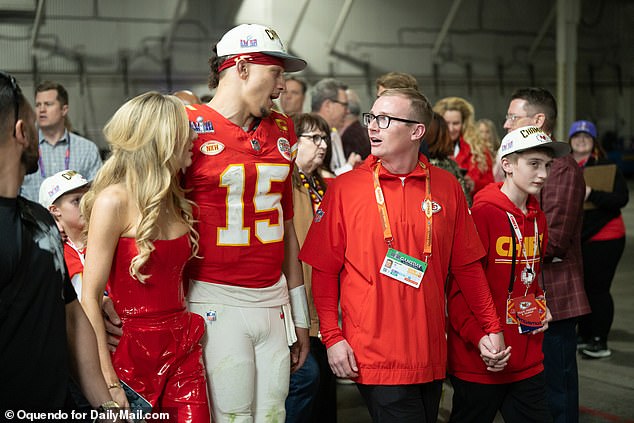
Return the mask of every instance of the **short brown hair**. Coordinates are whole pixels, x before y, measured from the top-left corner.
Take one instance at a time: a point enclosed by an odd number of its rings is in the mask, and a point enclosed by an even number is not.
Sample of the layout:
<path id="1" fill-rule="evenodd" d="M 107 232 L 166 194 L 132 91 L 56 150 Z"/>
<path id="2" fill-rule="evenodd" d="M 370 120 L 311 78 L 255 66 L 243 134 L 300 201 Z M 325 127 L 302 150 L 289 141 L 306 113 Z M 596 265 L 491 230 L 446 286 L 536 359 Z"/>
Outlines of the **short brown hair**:
<path id="1" fill-rule="evenodd" d="M 411 110 L 410 118 L 425 125 L 426 128 L 429 125 L 432 118 L 432 108 L 427 98 L 417 90 L 413 88 L 394 88 L 383 91 L 378 97 L 391 96 L 401 96 L 410 100 Z"/>
<path id="2" fill-rule="evenodd" d="M 412 75 L 408 73 L 398 72 L 389 72 L 378 77 L 376 81 L 376 88 L 378 91 L 379 85 L 386 89 L 397 88 L 412 88 L 416 90 L 419 90 L 418 84 L 416 78 Z"/>
<path id="3" fill-rule="evenodd" d="M 69 100 L 68 93 L 64 86 L 59 83 L 52 81 L 43 81 L 36 86 L 35 92 L 36 94 L 40 92 L 52 90 L 57 90 L 57 99 L 62 106 L 69 104 Z"/>

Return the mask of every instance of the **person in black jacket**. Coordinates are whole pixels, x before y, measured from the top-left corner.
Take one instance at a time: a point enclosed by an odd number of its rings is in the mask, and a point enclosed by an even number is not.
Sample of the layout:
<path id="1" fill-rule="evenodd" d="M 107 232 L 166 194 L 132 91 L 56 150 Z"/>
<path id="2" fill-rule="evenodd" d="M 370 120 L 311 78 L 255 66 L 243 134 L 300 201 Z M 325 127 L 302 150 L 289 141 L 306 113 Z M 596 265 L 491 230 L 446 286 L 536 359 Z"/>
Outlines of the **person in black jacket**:
<path id="1" fill-rule="evenodd" d="M 572 124 L 569 133 L 569 139 L 575 160 L 586 169 L 593 166 L 604 166 L 608 174 L 613 170 L 609 167 L 615 167 L 612 191 L 603 191 L 586 186 L 586 201 L 582 231 L 582 248 L 584 267 L 584 280 L 585 288 L 592 312 L 580 319 L 578 331 L 579 336 L 578 349 L 585 358 L 603 358 L 611 356 L 611 351 L 607 345 L 607 340 L 614 316 L 614 304 L 610 292 L 610 288 L 617 266 L 625 247 L 625 225 L 620 211 L 630 199 L 626 180 L 618 168 L 606 156 L 597 139 L 597 130 L 592 122 L 581 120 Z"/>

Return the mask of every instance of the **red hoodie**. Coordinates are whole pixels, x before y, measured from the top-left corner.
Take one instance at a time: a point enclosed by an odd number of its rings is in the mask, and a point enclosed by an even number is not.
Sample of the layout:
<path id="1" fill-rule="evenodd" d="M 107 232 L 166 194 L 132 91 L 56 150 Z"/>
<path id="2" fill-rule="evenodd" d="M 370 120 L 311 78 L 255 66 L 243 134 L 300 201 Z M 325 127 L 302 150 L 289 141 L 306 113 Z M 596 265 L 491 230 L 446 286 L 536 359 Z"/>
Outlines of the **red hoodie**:
<path id="1" fill-rule="evenodd" d="M 527 291 L 537 296 L 543 295 L 541 275 L 541 252 L 545 251 L 547 240 L 547 228 L 546 219 L 535 197 L 529 195 L 526 215 L 514 205 L 506 195 L 500 191 L 502 183 L 488 185 L 475 196 L 472 211 L 472 216 L 486 252 L 483 265 L 500 321 L 504 328 L 505 344 L 512 346 L 510 361 L 504 370 L 496 373 L 488 371 L 479 353 L 478 342 L 485 334 L 468 307 L 458 286 L 450 281 L 448 292 L 449 323 L 448 328 L 448 372 L 465 381 L 487 384 L 498 384 L 509 383 L 529 378 L 543 371 L 543 357 L 542 348 L 543 334 L 519 334 L 517 324 L 506 324 L 506 305 L 510 280 L 512 256 L 512 231 L 507 211 L 514 216 L 524 239 L 524 243 L 529 262 L 533 262 L 534 223 L 536 219 L 541 246 L 535 253 L 535 272 L 537 276 Z M 524 296 L 526 287 L 521 281 L 520 275 L 526 264 L 526 258 L 517 244 L 515 263 L 515 278 L 511 298 Z"/>

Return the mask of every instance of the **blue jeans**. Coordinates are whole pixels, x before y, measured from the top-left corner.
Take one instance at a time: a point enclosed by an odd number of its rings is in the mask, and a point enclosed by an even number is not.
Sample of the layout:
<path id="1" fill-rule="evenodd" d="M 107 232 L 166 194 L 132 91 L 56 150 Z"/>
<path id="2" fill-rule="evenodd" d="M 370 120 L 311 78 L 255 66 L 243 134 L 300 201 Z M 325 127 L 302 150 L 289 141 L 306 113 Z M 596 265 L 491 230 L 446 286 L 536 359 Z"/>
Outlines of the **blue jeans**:
<path id="1" fill-rule="evenodd" d="M 544 333 L 543 347 L 544 359 L 544 371 L 546 378 L 546 390 L 549 406 L 555 423 L 579 422 L 579 398 L 578 375 L 576 355 L 576 328 L 577 318 L 570 318 L 549 323 L 549 328 Z"/>
<path id="2" fill-rule="evenodd" d="M 285 403 L 286 415 L 286 423 L 306 423 L 310 421 L 312 408 L 319 386 L 319 367 L 311 351 L 302 367 L 290 376 L 289 392 Z"/>

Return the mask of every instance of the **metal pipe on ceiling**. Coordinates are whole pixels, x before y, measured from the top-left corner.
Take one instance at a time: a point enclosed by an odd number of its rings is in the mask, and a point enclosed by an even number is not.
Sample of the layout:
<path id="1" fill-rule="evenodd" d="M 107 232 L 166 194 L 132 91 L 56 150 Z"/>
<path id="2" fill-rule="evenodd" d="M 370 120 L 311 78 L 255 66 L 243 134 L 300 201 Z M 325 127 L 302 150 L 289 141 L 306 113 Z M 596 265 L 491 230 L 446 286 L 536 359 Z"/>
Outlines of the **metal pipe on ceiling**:
<path id="1" fill-rule="evenodd" d="M 184 0 L 178 0 L 178 2 L 174 9 L 174 11 L 170 23 L 170 27 L 165 38 L 162 48 L 162 53 L 164 57 L 170 54 L 171 49 L 173 44 L 173 40 L 176 30 L 178 26 L 181 9 L 184 3 Z"/>
<path id="2" fill-rule="evenodd" d="M 453 4 L 452 4 L 448 14 L 445 19 L 443 23 L 433 46 L 431 54 L 431 58 L 436 58 L 441 46 L 454 19 L 462 0 L 454 0 Z"/>
<path id="3" fill-rule="evenodd" d="M 296 37 L 301 23 L 302 23 L 307 11 L 310 1 L 311 0 L 304 0 L 297 18 L 296 19 L 290 34 L 288 38 L 287 45 L 287 49 L 290 51 L 293 43 Z"/>
<path id="4" fill-rule="evenodd" d="M 542 41 L 548 30 L 554 21 L 556 14 L 556 2 L 552 7 L 549 13 L 545 19 L 539 31 L 537 36 L 533 42 L 529 50 L 528 57 L 529 60 L 532 60 L 534 55 Z"/>
<path id="5" fill-rule="evenodd" d="M 31 53 L 33 56 L 35 53 L 35 48 L 41 25 L 42 21 L 42 16 L 45 0 L 39 0 L 37 7 L 36 14 L 32 30 L 30 43 Z"/>
<path id="6" fill-rule="evenodd" d="M 333 52 L 336 44 L 352 7 L 354 0 L 346 0 L 344 5 L 340 12 L 334 27 L 331 33 L 331 36 L 327 44 L 329 53 Z"/>

